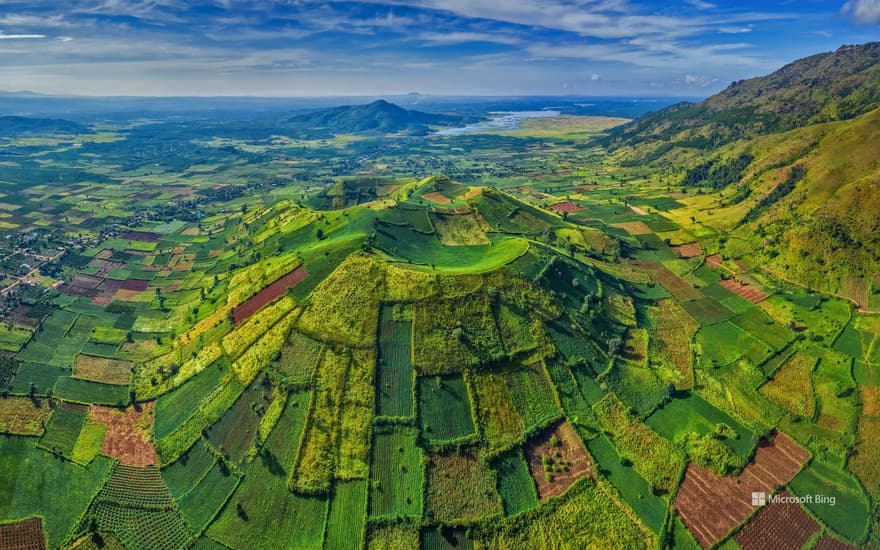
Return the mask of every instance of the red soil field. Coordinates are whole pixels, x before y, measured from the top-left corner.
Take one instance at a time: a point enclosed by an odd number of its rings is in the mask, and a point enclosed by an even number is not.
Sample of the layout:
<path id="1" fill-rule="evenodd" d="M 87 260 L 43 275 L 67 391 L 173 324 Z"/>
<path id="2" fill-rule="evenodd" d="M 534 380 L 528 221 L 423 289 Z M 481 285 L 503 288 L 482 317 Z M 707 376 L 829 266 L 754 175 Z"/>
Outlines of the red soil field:
<path id="1" fill-rule="evenodd" d="M 752 492 L 763 492 L 770 496 L 775 487 L 787 484 L 797 473 L 809 457 L 809 453 L 783 433 L 777 433 L 771 442 L 764 442 L 759 445 L 752 460 L 738 476 L 721 477 L 710 471 L 695 464 L 689 464 L 674 503 L 674 507 L 684 523 L 702 547 L 708 548 L 723 538 L 735 527 L 744 521 L 752 513 Z"/>
<path id="2" fill-rule="evenodd" d="M 135 279 L 128 279 L 121 282 L 120 288 L 126 290 L 141 291 L 145 291 L 149 285 L 149 281 L 145 280 Z"/>
<path id="3" fill-rule="evenodd" d="M 551 209 L 557 212 L 561 213 L 582 210 L 584 207 L 569 201 L 551 205 Z"/>
<path id="4" fill-rule="evenodd" d="M 90 420 L 107 426 L 101 454 L 119 460 L 120 464 L 139 467 L 158 464 L 158 457 L 155 449 L 149 438 L 154 416 L 155 402 L 148 402 L 122 410 L 111 407 L 92 405 L 90 413 Z"/>
<path id="5" fill-rule="evenodd" d="M 585 476 L 593 476 L 593 468 L 592 463 L 579 437 L 567 422 L 563 421 L 552 428 L 548 429 L 528 442 L 525 448 L 525 454 L 530 472 L 535 482 L 540 501 L 545 501 L 551 497 L 561 494 L 576 481 Z M 548 481 L 545 474 L 545 468 L 542 461 L 545 454 L 556 462 L 563 461 L 568 465 L 567 471 L 559 472 L 552 472 L 552 481 Z M 559 441 L 559 446 L 553 446 L 550 439 L 555 436 Z"/>
<path id="6" fill-rule="evenodd" d="M 697 257 L 702 255 L 702 250 L 700 245 L 697 241 L 693 243 L 689 243 L 674 247 L 673 248 L 674 253 L 681 257 L 686 258 Z"/>
<path id="7" fill-rule="evenodd" d="M 798 503 L 793 502 L 767 503 L 745 527 L 734 536 L 734 540 L 745 550 L 799 550 L 821 526 L 809 516 Z M 780 497 L 791 497 L 787 491 L 781 491 Z"/>
<path id="8" fill-rule="evenodd" d="M 303 280 L 309 274 L 304 266 L 300 266 L 289 273 L 281 277 L 241 304 L 233 309 L 233 321 L 235 326 L 239 325 L 257 311 L 267 304 L 283 294 L 289 288 L 294 286 Z"/>
<path id="9" fill-rule="evenodd" d="M 157 233 L 138 231 L 130 231 L 119 236 L 120 239 L 133 241 L 146 242 L 158 242 L 161 238 L 162 235 Z"/>
<path id="10" fill-rule="evenodd" d="M 721 280 L 720 285 L 737 294 L 749 301 L 753 303 L 757 303 L 762 301 L 767 298 L 767 295 L 754 287 L 745 285 L 733 279 Z"/>
<path id="11" fill-rule="evenodd" d="M 85 289 L 94 289 L 103 282 L 102 278 L 81 274 L 77 274 L 71 282 L 69 286 L 73 286 Z"/>
<path id="12" fill-rule="evenodd" d="M 33 518 L 15 523 L 0 525 L 0 548 L 7 550 L 41 550 L 47 548 L 40 518 Z"/>
<path id="13" fill-rule="evenodd" d="M 718 268 L 722 266 L 723 261 L 722 257 L 718 254 L 714 254 L 706 258 L 706 263 L 709 267 Z"/>

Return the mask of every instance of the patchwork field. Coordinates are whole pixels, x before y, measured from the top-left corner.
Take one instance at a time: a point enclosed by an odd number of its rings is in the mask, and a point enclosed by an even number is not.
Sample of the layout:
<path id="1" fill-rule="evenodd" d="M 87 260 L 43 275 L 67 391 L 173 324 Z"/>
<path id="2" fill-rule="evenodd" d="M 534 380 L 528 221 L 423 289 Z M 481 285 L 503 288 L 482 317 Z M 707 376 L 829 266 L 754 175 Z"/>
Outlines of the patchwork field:
<path id="1" fill-rule="evenodd" d="M 849 155 L 876 133 L 877 113 L 850 111 L 853 98 L 870 97 L 875 54 L 854 74 L 838 75 L 853 52 L 846 46 L 827 78 L 862 90 L 845 100 L 847 85 L 812 95 L 826 110 L 802 113 L 795 95 L 785 97 L 798 119 L 826 122 L 773 135 L 782 112 L 762 102 L 730 114 L 723 106 L 704 112 L 712 127 L 691 126 L 694 104 L 674 108 L 679 116 L 642 143 L 626 142 L 639 125 L 668 116 L 662 101 L 579 103 L 558 96 L 560 116 L 523 121 L 520 127 L 436 135 L 433 123 L 384 132 L 386 104 L 364 125 L 336 131 L 335 122 L 295 123 L 321 110 L 305 100 L 260 100 L 259 113 L 222 107 L 166 112 L 79 114 L 73 132 L 4 130 L 0 154 L 0 548 L 388 549 L 675 548 L 872 548 L 880 538 L 880 318 L 873 225 L 872 156 Z M 462 106 L 443 100 L 441 118 L 468 124 L 510 108 L 545 109 L 539 100 L 485 98 Z M 751 504 L 752 491 L 783 495 L 832 495 L 837 505 Z M 778 92 L 748 79 L 737 85 L 737 101 Z M 0 124 L 66 125 L 66 121 L 0 117 Z M 840 142 L 842 163 L 825 158 L 828 142 Z M 657 107 L 655 114 L 617 129 L 619 123 Z M 609 107 L 622 118 L 582 116 Z M 850 125 L 860 125 L 860 139 L 845 140 Z M 821 88 L 813 72 L 794 71 Z M 746 123 L 760 118 L 760 137 Z"/>
<path id="2" fill-rule="evenodd" d="M 783 486 L 793 478 L 809 457 L 809 453 L 783 434 L 777 432 L 772 442 L 759 445 L 752 461 L 739 475 L 732 477 L 721 477 L 693 463 L 688 466 L 674 503 L 674 508 L 694 537 L 704 548 L 708 548 L 723 538 L 735 527 L 746 519 L 753 512 L 752 492 L 774 493 L 774 487 Z M 724 502 L 726 506 L 706 507 L 705 502 Z"/>

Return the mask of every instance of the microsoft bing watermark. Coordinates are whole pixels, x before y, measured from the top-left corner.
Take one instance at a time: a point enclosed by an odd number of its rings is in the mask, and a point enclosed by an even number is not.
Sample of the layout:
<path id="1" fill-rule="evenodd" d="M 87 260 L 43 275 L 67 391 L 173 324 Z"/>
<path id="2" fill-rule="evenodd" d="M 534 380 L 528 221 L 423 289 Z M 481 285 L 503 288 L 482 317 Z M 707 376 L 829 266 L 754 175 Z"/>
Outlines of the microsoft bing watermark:
<path id="1" fill-rule="evenodd" d="M 751 502 L 752 506 L 763 506 L 767 504 L 784 504 L 788 503 L 801 504 L 821 504 L 831 506 L 836 506 L 836 496 L 831 496 L 819 494 L 811 494 L 800 496 L 795 496 L 788 494 L 773 494 L 768 496 L 764 491 L 759 492 L 752 492 Z"/>

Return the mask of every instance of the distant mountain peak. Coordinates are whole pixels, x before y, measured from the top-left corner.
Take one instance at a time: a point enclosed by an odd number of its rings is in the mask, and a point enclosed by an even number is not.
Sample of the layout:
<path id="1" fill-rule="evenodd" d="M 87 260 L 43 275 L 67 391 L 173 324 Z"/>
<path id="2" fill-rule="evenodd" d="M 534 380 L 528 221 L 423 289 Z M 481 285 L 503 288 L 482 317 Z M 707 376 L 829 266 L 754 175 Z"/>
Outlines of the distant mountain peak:
<path id="1" fill-rule="evenodd" d="M 464 119 L 459 116 L 429 113 L 406 109 L 383 99 L 379 99 L 370 103 L 361 105 L 349 105 L 318 110 L 313 112 L 295 116 L 287 120 L 287 124 L 309 130 L 324 129 L 337 134 L 356 134 L 369 133 L 378 134 L 405 133 L 422 135 L 428 132 L 430 126 L 446 126 L 460 124 Z"/>

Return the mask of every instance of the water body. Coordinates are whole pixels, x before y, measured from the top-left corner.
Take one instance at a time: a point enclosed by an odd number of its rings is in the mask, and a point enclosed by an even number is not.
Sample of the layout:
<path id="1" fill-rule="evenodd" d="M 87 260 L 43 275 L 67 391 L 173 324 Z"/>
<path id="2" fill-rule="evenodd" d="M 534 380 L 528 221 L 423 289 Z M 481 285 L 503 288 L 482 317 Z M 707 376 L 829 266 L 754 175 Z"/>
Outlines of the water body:
<path id="1" fill-rule="evenodd" d="M 493 117 L 489 120 L 476 123 L 461 127 L 443 129 L 436 132 L 435 135 L 447 136 L 454 135 L 472 134 L 490 131 L 497 131 L 516 130 L 521 128 L 521 121 L 536 118 L 552 118 L 560 115 L 561 111 L 549 110 L 540 110 L 538 111 L 499 111 L 488 113 Z"/>

